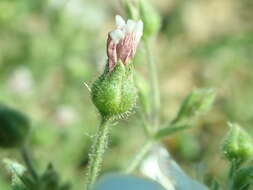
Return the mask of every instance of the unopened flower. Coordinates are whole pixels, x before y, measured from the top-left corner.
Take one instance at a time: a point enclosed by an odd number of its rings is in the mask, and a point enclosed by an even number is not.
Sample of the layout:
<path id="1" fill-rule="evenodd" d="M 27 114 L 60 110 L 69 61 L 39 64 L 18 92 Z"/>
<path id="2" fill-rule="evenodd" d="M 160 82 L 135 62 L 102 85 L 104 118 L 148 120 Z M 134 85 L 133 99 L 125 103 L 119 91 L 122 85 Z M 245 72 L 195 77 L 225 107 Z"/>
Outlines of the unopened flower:
<path id="1" fill-rule="evenodd" d="M 232 162 L 232 161 L 236 161 L 239 165 L 240 164 L 252 158 L 253 156 L 253 142 L 251 136 L 242 128 L 237 124 L 233 123 L 229 123 L 230 129 L 223 143 L 222 147 L 223 153 L 228 160 Z"/>
<path id="2" fill-rule="evenodd" d="M 0 147 L 7 148 L 17 147 L 22 146 L 28 135 L 30 130 L 30 123 L 27 117 L 18 111 L 0 104 Z"/>
<path id="3" fill-rule="evenodd" d="M 140 40 L 143 33 L 143 24 L 141 20 L 136 22 L 137 21 L 130 20 L 130 19 L 125 22 L 125 21 L 121 16 L 117 15 L 115 18 L 117 28 L 111 32 L 109 33 L 107 43 L 107 54 L 108 58 L 109 70 L 112 71 L 118 61 L 120 61 L 125 65 L 127 65 L 133 58 L 136 52 L 136 50 Z"/>
<path id="4" fill-rule="evenodd" d="M 143 29 L 143 25 L 142 21 L 138 21 L 128 20 L 126 23 L 121 16 L 116 16 L 116 21 L 117 29 L 116 29 L 109 33 L 107 43 L 107 51 L 108 61 L 104 72 L 94 83 L 91 89 L 91 93 L 93 102 L 99 111 L 101 115 L 105 118 L 114 118 L 130 111 L 135 105 L 137 96 L 137 92 L 133 78 L 133 65 L 129 63 L 134 57 L 139 42 L 141 38 Z"/>

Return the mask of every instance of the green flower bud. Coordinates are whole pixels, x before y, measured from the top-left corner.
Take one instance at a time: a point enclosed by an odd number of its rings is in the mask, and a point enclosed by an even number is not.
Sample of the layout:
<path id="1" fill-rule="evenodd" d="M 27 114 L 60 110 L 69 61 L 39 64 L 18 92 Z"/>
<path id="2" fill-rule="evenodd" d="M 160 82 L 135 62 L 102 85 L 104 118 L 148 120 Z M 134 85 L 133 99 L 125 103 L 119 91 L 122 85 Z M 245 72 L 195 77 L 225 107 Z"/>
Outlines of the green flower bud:
<path id="1" fill-rule="evenodd" d="M 235 124 L 229 123 L 230 129 L 230 130 L 225 138 L 222 148 L 224 154 L 227 159 L 231 161 L 236 161 L 237 164 L 240 164 L 246 161 L 251 158 L 252 158 L 253 154 L 253 144 L 251 136 L 245 131 L 237 124 Z"/>
<path id="2" fill-rule="evenodd" d="M 127 65 L 125 66 L 120 60 L 111 72 L 109 71 L 108 64 L 105 71 L 99 78 L 95 81 L 92 87 L 91 92 L 93 102 L 99 111 L 102 116 L 106 118 L 116 117 L 128 112 L 133 108 L 136 103 L 137 95 L 137 91 L 134 83 L 133 76 L 133 68 L 132 64 Z"/>
<path id="3" fill-rule="evenodd" d="M 27 136 L 28 135 L 30 126 L 27 117 L 25 116 L 21 113 L 15 110 L 2 105 L 0 105 L 0 147 L 6 148 L 17 147 L 22 145 Z"/>
<path id="4" fill-rule="evenodd" d="M 183 102 L 181 107 L 175 120 L 176 121 L 178 121 L 188 119 L 193 117 L 197 115 L 206 113 L 211 107 L 214 101 L 216 94 L 214 90 L 212 89 L 196 89 L 198 90 L 193 90 L 185 99 Z"/>
<path id="5" fill-rule="evenodd" d="M 139 3 L 140 9 L 140 17 L 144 24 L 144 31 L 143 36 L 145 39 L 148 38 L 158 32 L 160 28 L 161 23 L 161 19 L 159 14 L 158 13 L 148 1 L 149 0 L 140 0 L 140 5 Z"/>

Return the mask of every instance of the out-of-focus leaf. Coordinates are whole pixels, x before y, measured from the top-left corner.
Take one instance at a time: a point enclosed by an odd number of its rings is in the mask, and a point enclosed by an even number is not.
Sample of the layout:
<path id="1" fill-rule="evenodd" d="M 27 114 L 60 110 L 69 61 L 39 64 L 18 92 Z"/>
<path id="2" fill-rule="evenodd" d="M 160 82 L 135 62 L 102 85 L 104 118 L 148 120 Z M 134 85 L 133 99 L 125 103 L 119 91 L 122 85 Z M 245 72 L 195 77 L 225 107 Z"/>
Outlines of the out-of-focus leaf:
<path id="1" fill-rule="evenodd" d="M 147 179 L 144 179 L 142 178 L 129 175 L 117 174 L 108 174 L 100 179 L 94 186 L 95 187 L 91 190 L 165 190 L 162 186 L 155 182 Z"/>
<path id="2" fill-rule="evenodd" d="M 197 160 L 200 158 L 201 150 L 201 146 L 198 140 L 193 134 L 187 132 L 183 132 L 177 137 L 178 141 L 178 153 L 182 159 L 183 159 L 191 161 Z M 198 171 L 199 176 L 201 176 L 205 173 L 205 169 L 199 165 L 199 171 Z M 202 177 L 200 178 L 204 179 Z"/>
<path id="3" fill-rule="evenodd" d="M 14 185 L 12 188 L 12 190 L 29 190 L 26 188 L 22 185 Z"/>
<path id="4" fill-rule="evenodd" d="M 211 107 L 215 99 L 216 95 L 216 91 L 213 89 L 195 89 L 185 98 L 183 102 L 175 120 L 173 121 L 174 123 L 185 120 L 188 120 L 192 118 L 201 114 L 205 114 Z"/>
<path id="5" fill-rule="evenodd" d="M 156 145 L 153 150 L 144 161 L 141 167 L 141 171 L 142 171 L 144 175 L 146 175 L 155 180 L 161 184 L 168 190 L 208 190 L 208 188 L 204 185 L 192 179 L 188 176 L 184 172 L 178 165 L 169 155 L 166 149 L 160 146 L 161 145 Z"/>
<path id="6" fill-rule="evenodd" d="M 187 129 L 191 127 L 189 124 L 183 123 L 176 123 L 164 128 L 162 128 L 159 130 L 157 132 L 155 136 L 155 138 L 160 139 L 168 136 L 177 132 Z"/>
<path id="7" fill-rule="evenodd" d="M 250 188 L 253 184 L 253 166 L 249 166 L 249 167 L 242 168 L 236 172 L 236 173 L 233 180 L 233 188 L 237 190 L 237 189 L 240 190 L 249 190 Z"/>
<path id="8" fill-rule="evenodd" d="M 211 190 L 220 190 L 220 186 L 218 182 L 214 180 L 212 183 L 211 188 Z"/>
<path id="9" fill-rule="evenodd" d="M 240 53 L 239 49 L 245 49 L 250 50 L 253 42 L 252 34 L 253 34 L 252 32 L 245 32 L 245 33 L 234 35 L 229 35 L 225 37 L 221 38 L 219 38 L 208 43 L 200 46 L 198 46 L 190 51 L 190 55 L 195 56 L 206 58 L 212 58 L 216 56 L 222 49 L 226 49 L 228 51 L 236 51 L 236 53 Z M 232 56 L 237 56 L 236 54 Z"/>

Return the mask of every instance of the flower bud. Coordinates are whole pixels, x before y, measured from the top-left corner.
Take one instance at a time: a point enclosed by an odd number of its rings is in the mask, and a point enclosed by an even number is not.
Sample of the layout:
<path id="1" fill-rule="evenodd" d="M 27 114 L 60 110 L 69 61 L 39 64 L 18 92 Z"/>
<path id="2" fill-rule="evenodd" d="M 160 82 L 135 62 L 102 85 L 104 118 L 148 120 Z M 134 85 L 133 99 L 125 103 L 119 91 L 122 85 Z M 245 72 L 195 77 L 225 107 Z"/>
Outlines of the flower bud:
<path id="1" fill-rule="evenodd" d="M 148 1 L 149 0 L 140 0 L 140 17 L 142 20 L 144 24 L 144 37 L 145 39 L 148 38 L 158 32 L 160 28 L 161 22 L 160 16 L 159 15 L 155 9 L 153 7 Z"/>
<path id="2" fill-rule="evenodd" d="M 93 102 L 96 106 L 102 116 L 108 118 L 119 116 L 131 110 L 134 106 L 136 102 L 137 96 L 137 91 L 133 79 L 133 69 L 132 65 L 124 66 L 122 62 L 118 62 L 112 72 L 106 72 L 100 76 L 98 80 L 93 84 L 92 89 L 92 98 Z"/>
<path id="3" fill-rule="evenodd" d="M 134 82 L 133 77 L 133 71 L 134 73 L 132 62 L 134 56 L 139 42 L 142 35 L 143 25 L 142 21 L 138 21 L 136 22 L 132 20 L 124 21 L 123 18 L 117 15 L 116 20 L 117 29 L 109 33 L 107 44 L 107 51 L 108 61 L 104 72 L 93 85 L 91 91 L 92 98 L 93 102 L 99 111 L 102 116 L 106 118 L 111 118 L 119 116 L 131 110 L 136 103 L 137 93 Z"/>
<path id="4" fill-rule="evenodd" d="M 246 161 L 251 158 L 252 158 L 253 154 L 253 144 L 252 139 L 247 132 L 242 129 L 238 124 L 234 124 L 230 123 L 229 122 L 230 130 L 225 138 L 222 148 L 224 154 L 227 159 L 231 161 L 236 161 L 236 163 L 240 164 Z"/>
<path id="5" fill-rule="evenodd" d="M 17 147 L 22 145 L 27 136 L 29 132 L 30 125 L 28 119 L 21 113 L 17 111 L 2 105 L 0 105 L 0 147 L 6 148 Z"/>
<path id="6" fill-rule="evenodd" d="M 195 116 L 199 114 L 203 114 L 207 112 L 209 110 L 213 103 L 216 95 L 215 91 L 212 89 L 196 89 L 198 90 L 193 90 L 185 99 L 181 107 L 175 120 L 177 121 L 187 119 Z"/>

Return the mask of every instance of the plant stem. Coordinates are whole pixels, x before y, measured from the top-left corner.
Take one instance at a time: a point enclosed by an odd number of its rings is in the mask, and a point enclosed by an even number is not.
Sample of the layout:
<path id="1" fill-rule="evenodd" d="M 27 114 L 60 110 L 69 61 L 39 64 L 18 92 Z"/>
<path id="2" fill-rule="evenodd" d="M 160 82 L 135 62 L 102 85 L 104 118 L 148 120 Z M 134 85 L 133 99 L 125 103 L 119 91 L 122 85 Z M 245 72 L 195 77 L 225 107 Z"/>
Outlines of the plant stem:
<path id="1" fill-rule="evenodd" d="M 232 160 L 231 163 L 229 172 L 228 177 L 228 186 L 230 190 L 235 190 L 233 186 L 233 179 L 235 174 L 237 170 L 240 166 L 240 162 L 237 161 L 239 160 Z"/>
<path id="2" fill-rule="evenodd" d="M 232 160 L 229 172 L 229 174 L 228 178 L 231 179 L 232 179 L 234 173 L 235 167 L 235 162 L 233 161 Z"/>
<path id="3" fill-rule="evenodd" d="M 28 170 L 31 175 L 34 179 L 35 180 L 37 180 L 38 179 L 38 175 L 36 171 L 33 166 L 31 158 L 28 150 L 27 147 L 23 146 L 20 151 L 21 155 Z"/>
<path id="4" fill-rule="evenodd" d="M 96 180 L 96 179 L 98 176 L 101 169 L 102 162 L 103 160 L 103 156 L 107 147 L 108 140 L 108 136 L 109 130 L 108 120 L 104 119 L 102 119 L 94 142 L 93 143 L 91 152 L 89 156 L 89 161 L 87 177 L 87 181 L 86 185 L 85 190 L 89 190 Z"/>
<path id="5" fill-rule="evenodd" d="M 159 126 L 159 122 L 160 104 L 160 95 L 158 82 L 157 71 L 155 63 L 149 46 L 149 40 L 144 40 L 144 45 L 147 57 L 148 66 L 148 70 L 150 78 L 151 84 L 151 103 L 152 101 L 150 120 L 148 124 L 144 121 L 144 123 L 145 129 L 151 134 L 148 134 L 150 139 L 146 142 L 140 151 L 133 160 L 130 164 L 125 171 L 126 173 L 130 173 L 134 171 L 139 165 L 146 155 L 152 146 L 154 142 L 153 138 L 151 137 L 156 131 Z"/>
<path id="6" fill-rule="evenodd" d="M 151 121 L 155 131 L 158 127 L 159 125 L 159 121 L 160 103 L 160 95 L 158 81 L 157 73 L 157 69 L 152 55 L 151 52 L 149 44 L 149 40 L 145 40 L 144 43 L 147 56 L 148 68 L 148 70 L 151 82 L 151 100 L 152 104 Z"/>
<path id="7" fill-rule="evenodd" d="M 135 157 L 130 164 L 129 167 L 126 168 L 125 172 L 127 173 L 131 173 L 136 170 L 139 165 L 146 155 L 152 146 L 154 142 L 151 140 L 150 140 L 146 142 L 141 149 L 141 150 Z"/>

